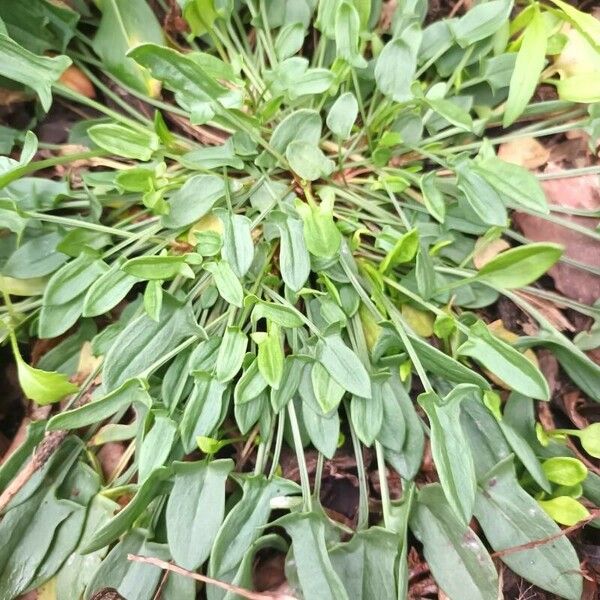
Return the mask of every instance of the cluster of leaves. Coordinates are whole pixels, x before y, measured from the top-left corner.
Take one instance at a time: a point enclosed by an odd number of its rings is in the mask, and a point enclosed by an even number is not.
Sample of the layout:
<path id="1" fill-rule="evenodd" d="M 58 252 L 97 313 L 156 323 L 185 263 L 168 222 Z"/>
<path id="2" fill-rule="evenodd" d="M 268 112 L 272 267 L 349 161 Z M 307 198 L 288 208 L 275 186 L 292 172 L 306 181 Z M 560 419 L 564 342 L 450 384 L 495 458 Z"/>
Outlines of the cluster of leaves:
<path id="1" fill-rule="evenodd" d="M 25 443 L 0 468 L 0 490 L 9 487 L 45 434 L 68 429 L 70 436 L 9 503 L 0 524 L 0 598 L 7 600 L 48 581 L 55 598 L 90 598 L 99 588 L 114 587 L 128 600 L 152 599 L 162 579 L 158 567 L 127 561 L 128 553 L 157 557 L 251 589 L 254 557 L 266 547 L 285 554 L 289 584 L 304 598 L 406 598 L 408 582 L 407 552 L 415 535 L 438 584 L 452 600 L 497 599 L 499 581 L 490 546 L 516 574 L 562 597 L 577 600 L 583 587 L 577 554 L 558 526 L 589 518 L 586 506 L 600 504 L 600 482 L 562 442 L 576 436 L 590 455 L 599 457 L 598 429 L 545 431 L 536 423 L 534 401 L 548 401 L 549 387 L 530 348 L 549 347 L 574 384 L 598 402 L 600 368 L 514 289 L 526 287 L 529 294 L 552 294 L 531 284 L 561 257 L 561 248 L 551 244 L 515 245 L 477 269 L 473 258 L 501 235 L 519 239 L 508 220 L 512 209 L 552 219 L 536 176 L 495 156 L 498 141 L 597 124 L 597 110 L 576 103 L 600 100 L 597 82 L 556 65 L 574 38 L 598 59 L 599 22 L 558 0 L 531 4 L 511 22 L 511 0 L 482 1 L 462 16 L 425 25 L 426 1 L 402 1 L 385 22 L 381 0 L 181 0 L 190 51 L 177 50 L 144 0 L 103 0 L 93 10 L 82 0 L 73 1 L 76 11 L 46 0 L 32 0 L 19 6 L 0 0 L 0 56 L 3 86 L 38 95 L 40 118 L 56 96 L 96 111 L 97 117 L 76 123 L 68 141 L 82 150 L 34 161 L 37 150 L 55 150 L 27 132 L 1 128 L 3 150 L 22 145 L 20 159 L 0 158 L 0 289 L 0 337 L 12 346 L 24 395 L 41 405 L 66 400 L 49 420 L 32 423 Z M 329 518 L 319 502 L 320 471 L 341 445 L 354 449 L 361 492 L 355 532 Z M 513 301 L 540 326 L 535 336 L 516 338 L 486 325 L 474 311 L 494 304 L 501 295 Z M 371 521 L 362 446 L 374 447 L 380 476 L 383 522 Z M 61 339 L 33 368 L 23 357 L 20 343 L 31 337 Z M 114 472 L 105 480 L 94 453 L 115 440 L 127 448 Z M 256 443 L 254 473 L 233 473 L 232 442 Z M 162 598 L 193 599 L 195 581 L 173 574 L 162 588 Z M 301 485 L 281 477 L 280 456 L 285 443 L 297 454 Z M 90 80 L 106 102 L 98 102 L 65 83 L 71 69 Z M 416 483 L 428 437 L 439 483 Z M 32 176 L 38 170 L 72 163 L 78 166 L 72 181 Z M 391 500 L 386 482 L 386 464 L 402 476 L 403 498 Z M 540 80 L 556 86 L 559 100 L 529 103 Z M 114 83 L 156 110 L 153 121 L 114 91 Z M 312 490 L 303 451 L 311 444 L 318 452 L 317 476 Z M 233 598 L 236 594 L 208 585 L 207 598 Z M 522 119 L 529 123 L 502 137 L 496 131 Z M 571 302 L 570 307 L 597 318 L 599 309 Z M 481 537 L 469 526 L 475 517 Z M 123 509 L 115 500 L 130 497 Z"/>

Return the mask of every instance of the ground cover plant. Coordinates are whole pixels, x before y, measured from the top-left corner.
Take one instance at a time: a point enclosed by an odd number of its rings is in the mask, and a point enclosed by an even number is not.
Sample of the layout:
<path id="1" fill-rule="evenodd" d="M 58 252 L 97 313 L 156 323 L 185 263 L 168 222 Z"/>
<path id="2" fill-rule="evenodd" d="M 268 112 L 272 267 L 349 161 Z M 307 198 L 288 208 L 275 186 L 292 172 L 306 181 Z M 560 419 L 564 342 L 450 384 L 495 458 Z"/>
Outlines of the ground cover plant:
<path id="1" fill-rule="evenodd" d="M 590 406 L 600 401 L 600 368 L 589 352 L 599 345 L 597 324 L 575 336 L 564 325 L 563 309 L 593 325 L 599 307 L 555 290 L 546 271 L 566 267 L 596 278 L 599 269 L 516 226 L 518 218 L 559 226 L 594 246 L 600 234 L 576 219 L 597 217 L 597 210 L 548 204 L 541 182 L 557 178 L 502 159 L 497 149 L 577 131 L 595 158 L 600 130 L 600 20 L 560 0 L 515 4 L 507 0 L 459 4 L 436 19 L 422 0 L 181 0 L 169 3 L 134 0 L 0 2 L 0 86 L 7 105 L 16 102 L 28 109 L 0 128 L 0 337 L 24 398 L 31 402 L 30 420 L 0 466 L 0 599 L 9 600 L 36 589 L 39 598 L 216 599 L 250 598 L 371 599 L 426 597 L 496 600 L 511 578 L 550 596 L 577 600 L 594 586 L 592 567 L 568 536 L 593 533 L 600 499 L 598 422 L 552 418 L 557 392 L 540 357 L 554 360 L 556 374 Z M 66 113 L 69 139 L 51 141 L 47 124 Z M 600 169 L 593 162 L 558 173 L 563 178 L 596 177 Z M 280 586 L 259 582 L 257 566 L 280 565 Z M 507 326 L 498 316 L 507 306 L 522 326 Z"/>

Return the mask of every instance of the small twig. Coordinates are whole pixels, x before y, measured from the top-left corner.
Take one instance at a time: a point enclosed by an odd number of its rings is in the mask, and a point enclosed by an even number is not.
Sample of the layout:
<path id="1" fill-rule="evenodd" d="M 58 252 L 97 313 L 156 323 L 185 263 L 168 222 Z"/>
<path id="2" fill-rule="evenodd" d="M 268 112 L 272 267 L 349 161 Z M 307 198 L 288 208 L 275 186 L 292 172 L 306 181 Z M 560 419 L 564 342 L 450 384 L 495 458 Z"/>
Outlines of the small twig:
<path id="1" fill-rule="evenodd" d="M 590 512 L 590 515 L 581 521 L 556 533 L 548 537 L 526 543 L 495 552 L 491 555 L 493 558 L 500 557 L 544 545 L 556 539 L 569 534 L 579 529 L 592 520 L 600 516 L 600 509 L 595 509 Z"/>
<path id="2" fill-rule="evenodd" d="M 0 495 L 0 513 L 4 510 L 9 503 L 31 478 L 48 460 L 65 439 L 68 433 L 65 429 L 47 433 L 39 445 L 29 462 L 17 475 Z"/>
<path id="3" fill-rule="evenodd" d="M 463 6 L 465 4 L 465 0 L 459 0 L 453 7 L 451 11 L 448 16 L 450 18 L 454 17 L 457 13 Z"/>
<path id="4" fill-rule="evenodd" d="M 229 592 L 236 594 L 250 600 L 298 600 L 294 597 L 286 594 L 279 593 L 275 594 L 254 592 L 243 588 L 220 581 L 201 574 L 190 571 L 157 558 L 128 554 L 128 560 L 152 565 L 168 571 L 170 571 L 182 576 L 191 578 L 204 583 L 214 585 Z"/>

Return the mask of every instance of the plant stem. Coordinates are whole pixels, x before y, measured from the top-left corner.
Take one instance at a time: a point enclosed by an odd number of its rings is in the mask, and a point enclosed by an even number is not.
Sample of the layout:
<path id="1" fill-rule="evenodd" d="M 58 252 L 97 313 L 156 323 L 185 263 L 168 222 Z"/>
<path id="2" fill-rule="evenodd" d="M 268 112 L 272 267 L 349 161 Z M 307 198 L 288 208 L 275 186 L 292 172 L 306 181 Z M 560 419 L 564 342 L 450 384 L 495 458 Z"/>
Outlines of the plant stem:
<path id="1" fill-rule="evenodd" d="M 376 441 L 375 445 L 381 497 L 384 525 L 386 529 L 391 529 L 391 507 L 385 462 L 383 448 L 380 442 Z"/>
<path id="2" fill-rule="evenodd" d="M 292 399 L 287 406 L 288 413 L 290 420 L 295 450 L 297 458 L 304 505 L 304 510 L 308 512 L 312 511 L 312 498 L 307 467 L 304 456 L 304 450 L 302 444 L 300 431 L 293 401 Z"/>

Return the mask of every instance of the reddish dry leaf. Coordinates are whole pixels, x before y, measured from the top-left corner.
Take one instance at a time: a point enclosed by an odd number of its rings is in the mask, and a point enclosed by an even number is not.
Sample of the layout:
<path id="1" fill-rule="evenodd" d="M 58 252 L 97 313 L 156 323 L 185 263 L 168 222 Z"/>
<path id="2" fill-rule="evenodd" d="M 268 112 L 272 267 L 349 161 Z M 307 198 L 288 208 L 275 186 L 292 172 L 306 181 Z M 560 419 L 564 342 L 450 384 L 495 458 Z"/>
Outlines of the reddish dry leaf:
<path id="1" fill-rule="evenodd" d="M 559 224 L 551 223 L 540 217 L 516 212 L 514 219 L 517 225 L 530 240 L 537 242 L 545 241 L 558 243 L 565 246 L 565 255 L 580 262 L 600 268 L 600 241 L 594 240 L 583 234 L 572 230 Z M 598 175 L 588 175 L 574 178 L 564 178 L 544 181 L 543 186 L 550 204 L 586 210 L 600 210 L 600 190 Z M 563 263 L 558 263 L 550 269 L 549 273 L 554 280 L 556 288 L 567 297 L 592 305 L 600 296 L 600 277 L 589 272 Z M 562 219 L 593 229 L 598 225 L 598 219 L 555 213 Z"/>
<path id="2" fill-rule="evenodd" d="M 559 390 L 561 386 L 560 373 L 558 361 L 550 350 L 541 348 L 537 351 L 539 366 L 541 371 L 548 383 L 551 395 L 552 397 L 555 392 Z"/>
<path id="3" fill-rule="evenodd" d="M 581 396 L 579 391 L 574 391 L 566 393 L 562 396 L 561 401 L 565 412 L 569 418 L 577 428 L 582 429 L 586 427 L 590 424 L 588 419 L 581 414 L 580 409 L 587 404 L 585 400 Z"/>
<path id="4" fill-rule="evenodd" d="M 85 96 L 88 98 L 94 98 L 96 95 L 94 87 L 88 77 L 78 68 L 72 65 L 62 74 L 59 80 L 64 85 L 72 90 Z"/>
<path id="5" fill-rule="evenodd" d="M 547 163 L 551 153 L 535 138 L 519 138 L 500 145 L 498 152 L 498 157 L 505 161 L 516 164 L 528 169 L 536 169 Z"/>
<path id="6" fill-rule="evenodd" d="M 120 461 L 124 453 L 124 445 L 119 442 L 109 442 L 104 444 L 98 453 L 97 456 L 103 471 L 105 478 L 109 478 L 114 472 Z"/>
<path id="7" fill-rule="evenodd" d="M 550 301 L 525 292 L 516 292 L 536 308 L 551 322 L 554 327 L 560 331 L 565 331 L 574 332 L 578 330 L 563 314 L 557 305 Z M 534 333 L 526 332 L 530 335 L 534 335 Z"/>
<path id="8" fill-rule="evenodd" d="M 473 262 L 476 268 L 480 269 L 494 258 L 501 252 L 510 248 L 510 244 L 505 240 L 501 238 L 488 242 L 480 238 L 476 243 L 475 248 L 475 252 L 473 256 Z"/>

